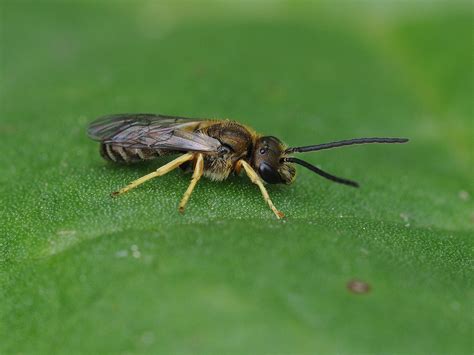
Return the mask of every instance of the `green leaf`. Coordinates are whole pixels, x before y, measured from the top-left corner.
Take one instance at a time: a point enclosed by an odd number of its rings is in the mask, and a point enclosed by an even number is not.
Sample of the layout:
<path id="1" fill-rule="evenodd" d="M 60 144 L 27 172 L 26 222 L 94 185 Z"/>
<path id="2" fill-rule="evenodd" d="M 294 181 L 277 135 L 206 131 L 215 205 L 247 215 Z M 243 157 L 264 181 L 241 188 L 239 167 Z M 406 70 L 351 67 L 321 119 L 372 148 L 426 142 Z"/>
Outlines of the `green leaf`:
<path id="1" fill-rule="evenodd" d="M 2 143 L 0 186 L 0 300 L 0 353 L 260 353 L 472 353 L 472 240 L 474 228 L 473 125 L 472 6 L 468 3 L 383 3 L 205 2 L 23 2 L 3 1 L 1 5 L 2 41 L 0 132 Z M 112 166 L 99 157 L 97 144 L 86 137 L 87 124 L 100 115 L 123 112 L 152 112 L 193 117 L 232 118 L 293 145 L 305 145 L 363 136 L 400 136 L 412 139 L 408 145 L 371 145 L 304 154 L 304 158 L 330 172 L 360 182 L 360 190 L 334 184 L 300 168 L 294 185 L 267 187 L 275 205 L 288 216 L 278 222 L 263 201 L 257 187 L 242 175 L 220 183 L 200 181 L 183 216 L 176 209 L 191 177 L 177 170 L 114 200 L 109 193 L 160 166 L 167 159 L 131 167 Z M 350 288 L 353 280 L 362 282 L 359 293 Z"/>

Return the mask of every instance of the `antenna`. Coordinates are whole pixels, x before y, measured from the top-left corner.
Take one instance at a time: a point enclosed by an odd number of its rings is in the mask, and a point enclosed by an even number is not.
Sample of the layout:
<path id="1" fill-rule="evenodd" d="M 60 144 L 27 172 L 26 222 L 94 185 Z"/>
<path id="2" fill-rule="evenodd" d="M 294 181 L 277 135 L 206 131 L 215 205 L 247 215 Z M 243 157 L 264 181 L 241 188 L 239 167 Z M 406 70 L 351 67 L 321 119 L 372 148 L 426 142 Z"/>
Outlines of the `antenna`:
<path id="1" fill-rule="evenodd" d="M 352 139 L 333 142 L 315 145 L 306 146 L 298 147 L 291 147 L 285 150 L 285 153 L 300 153 L 328 149 L 345 146 L 352 145 L 360 144 L 381 143 L 405 143 L 409 140 L 405 138 L 358 138 L 356 139 Z"/>
<path id="2" fill-rule="evenodd" d="M 282 158 L 282 161 L 299 164 L 300 165 L 308 169 L 325 178 L 334 182 L 343 184 L 354 187 L 359 187 L 359 184 L 357 182 L 343 178 L 337 177 L 328 173 L 309 163 L 300 159 L 292 157 L 288 157 L 286 158 Z"/>

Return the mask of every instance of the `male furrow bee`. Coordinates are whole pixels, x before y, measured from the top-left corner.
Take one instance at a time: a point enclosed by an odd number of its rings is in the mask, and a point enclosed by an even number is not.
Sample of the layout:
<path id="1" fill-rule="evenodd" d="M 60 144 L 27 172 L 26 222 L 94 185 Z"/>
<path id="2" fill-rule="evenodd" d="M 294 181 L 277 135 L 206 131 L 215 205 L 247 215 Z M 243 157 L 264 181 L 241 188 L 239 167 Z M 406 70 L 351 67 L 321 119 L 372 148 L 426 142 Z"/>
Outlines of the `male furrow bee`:
<path id="1" fill-rule="evenodd" d="M 359 187 L 356 182 L 332 175 L 305 161 L 291 156 L 293 154 L 333 148 L 356 144 L 379 143 L 404 143 L 409 140 L 405 138 L 360 138 L 315 145 L 296 147 L 288 147 L 275 136 L 264 136 L 257 133 L 250 127 L 231 120 L 196 119 L 155 114 L 116 114 L 102 117 L 91 123 L 88 128 L 89 137 L 100 142 L 100 154 L 107 160 L 118 163 L 134 163 L 171 154 L 179 154 L 179 156 L 156 170 L 132 182 L 127 186 L 113 193 L 114 196 L 122 194 L 153 178 L 161 176 L 179 167 L 192 171 L 191 181 L 179 205 L 179 211 L 183 212 L 193 190 L 200 178 L 204 176 L 216 181 L 224 180 L 232 173 L 238 174 L 243 170 L 253 183 L 258 186 L 265 200 L 278 219 L 283 218 L 284 214 L 277 209 L 272 202 L 265 187 L 265 183 L 272 184 L 291 184 L 295 179 L 296 172 L 294 164 L 300 165 L 329 180 L 350 186 Z"/>

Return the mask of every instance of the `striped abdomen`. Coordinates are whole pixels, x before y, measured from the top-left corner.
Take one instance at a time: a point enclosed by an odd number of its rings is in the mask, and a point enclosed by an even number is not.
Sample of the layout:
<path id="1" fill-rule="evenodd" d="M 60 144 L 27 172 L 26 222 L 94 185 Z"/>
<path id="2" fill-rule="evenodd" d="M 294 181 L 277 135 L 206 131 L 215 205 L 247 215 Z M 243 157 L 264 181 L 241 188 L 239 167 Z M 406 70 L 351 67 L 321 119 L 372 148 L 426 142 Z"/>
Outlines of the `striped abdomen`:
<path id="1" fill-rule="evenodd" d="M 173 152 L 152 149 L 146 148 L 130 148 L 122 147 L 117 145 L 100 143 L 100 153 L 103 158 L 110 161 L 120 163 L 134 163 L 154 159 L 160 156 L 172 153 Z"/>

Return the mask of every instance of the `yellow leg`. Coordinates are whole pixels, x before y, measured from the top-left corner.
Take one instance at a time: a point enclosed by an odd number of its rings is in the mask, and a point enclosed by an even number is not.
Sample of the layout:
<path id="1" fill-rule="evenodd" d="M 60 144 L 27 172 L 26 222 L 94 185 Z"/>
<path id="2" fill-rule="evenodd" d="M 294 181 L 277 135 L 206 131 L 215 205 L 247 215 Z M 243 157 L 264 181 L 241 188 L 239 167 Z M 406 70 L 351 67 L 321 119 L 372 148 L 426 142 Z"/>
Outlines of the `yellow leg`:
<path id="1" fill-rule="evenodd" d="M 153 178 L 161 176 L 175 169 L 185 162 L 193 159 L 193 154 L 188 153 L 183 155 L 164 165 L 155 171 L 140 178 L 135 180 L 125 187 L 119 190 L 112 193 L 112 196 L 117 196 L 127 192 L 132 189 L 149 180 Z"/>
<path id="2" fill-rule="evenodd" d="M 197 158 L 194 170 L 192 177 L 192 179 L 179 205 L 179 212 L 183 213 L 186 205 L 197 183 L 201 177 L 203 173 L 204 163 L 202 154 L 197 154 Z"/>
<path id="3" fill-rule="evenodd" d="M 251 166 L 246 162 L 244 160 L 240 160 L 238 163 L 238 167 L 242 166 L 247 174 L 251 181 L 259 187 L 264 199 L 267 203 L 278 219 L 284 218 L 284 214 L 278 210 L 276 208 L 273 204 L 266 189 L 265 188 L 261 179 Z"/>

